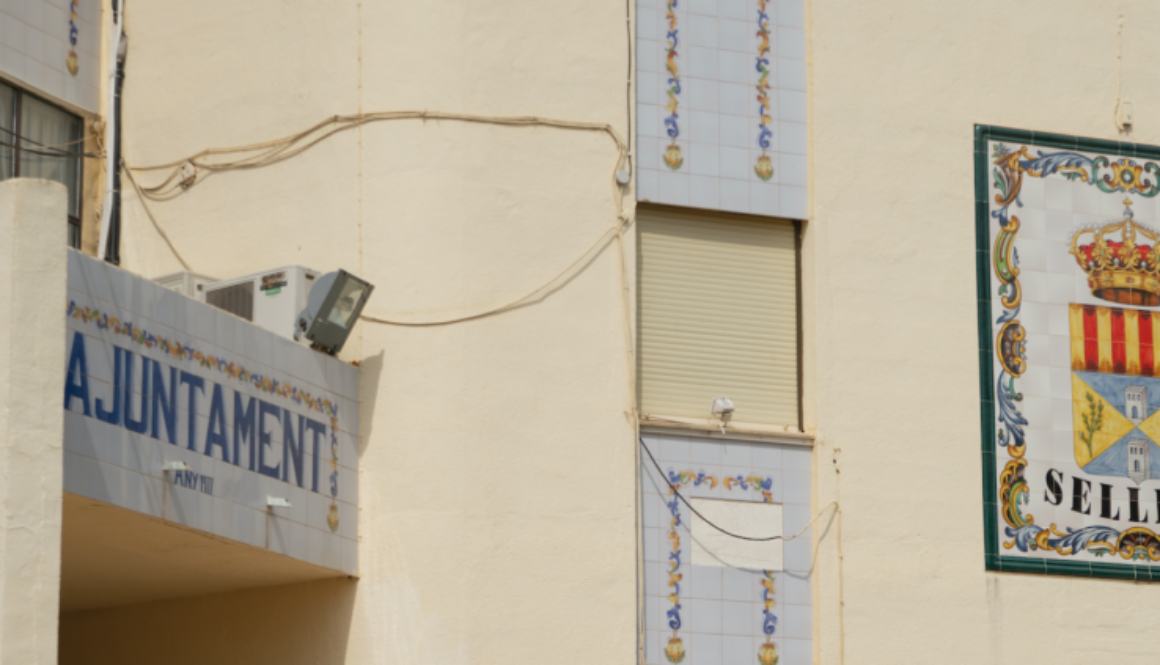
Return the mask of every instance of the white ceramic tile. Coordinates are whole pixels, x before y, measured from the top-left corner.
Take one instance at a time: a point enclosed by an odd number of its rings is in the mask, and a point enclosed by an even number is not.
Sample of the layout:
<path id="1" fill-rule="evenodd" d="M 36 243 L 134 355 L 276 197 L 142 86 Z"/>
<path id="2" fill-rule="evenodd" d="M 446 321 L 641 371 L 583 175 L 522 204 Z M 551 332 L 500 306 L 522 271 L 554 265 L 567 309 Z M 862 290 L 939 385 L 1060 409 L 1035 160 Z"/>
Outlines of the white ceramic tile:
<path id="1" fill-rule="evenodd" d="M 718 634 L 710 634 L 695 632 L 690 635 L 687 651 L 697 654 L 696 664 L 701 665 L 722 665 L 722 636 Z"/>
<path id="2" fill-rule="evenodd" d="M 0 10 L 17 21 L 24 22 L 26 13 L 26 0 L 3 0 L 0 3 Z"/>
<path id="3" fill-rule="evenodd" d="M 689 19 L 687 32 L 688 44 L 698 47 L 714 48 L 718 47 L 717 37 L 718 33 L 716 16 L 700 15 L 694 11 Z"/>
<path id="4" fill-rule="evenodd" d="M 689 159 L 690 171 L 696 180 L 695 176 L 718 176 L 720 171 L 719 162 L 719 151 L 717 145 L 711 142 L 695 143 L 690 144 Z M 694 181 L 693 186 L 697 187 Z"/>
<path id="5" fill-rule="evenodd" d="M 689 205 L 689 175 L 662 171 L 658 175 L 658 202 L 682 205 Z"/>
<path id="6" fill-rule="evenodd" d="M 1100 205 L 1099 214 L 1109 220 L 1119 220 L 1123 218 L 1125 209 L 1123 202 L 1125 197 L 1121 194 L 1115 195 L 1107 195 L 1099 197 Z M 1075 212 L 1084 212 L 1076 210 Z"/>
<path id="7" fill-rule="evenodd" d="M 718 87 L 719 101 L 719 108 L 721 113 L 738 116 L 744 119 L 743 124 L 747 125 L 749 121 L 748 115 L 751 111 L 751 98 L 749 92 L 749 86 L 741 83 L 720 82 Z"/>
<path id="8" fill-rule="evenodd" d="M 750 143 L 750 133 L 749 120 L 746 116 L 726 115 L 718 115 L 720 130 L 720 145 L 746 149 Z M 748 160 L 748 152 L 744 158 Z"/>
<path id="9" fill-rule="evenodd" d="M 1063 211 L 1071 211 L 1073 203 L 1071 188 L 1068 185 L 1068 181 L 1054 178 L 1048 178 L 1043 181 L 1044 195 L 1043 203 L 1046 210 Z"/>
<path id="10" fill-rule="evenodd" d="M 794 540 L 786 542 L 784 550 L 784 562 L 786 571 L 797 572 L 801 572 L 810 571 L 812 564 L 812 539 L 799 538 Z"/>
<path id="11" fill-rule="evenodd" d="M 45 36 L 41 29 L 30 24 L 25 30 L 25 45 L 24 52 L 26 56 L 36 61 L 43 63 L 45 59 L 44 47 L 45 41 Z M 37 11 L 29 13 L 36 13 L 42 17 L 42 10 L 39 2 L 29 2 L 30 11 L 34 6 Z"/>
<path id="12" fill-rule="evenodd" d="M 345 571 L 349 574 L 354 575 L 358 573 L 358 543 L 344 540 L 342 543 L 342 566 L 341 570 Z"/>
<path id="13" fill-rule="evenodd" d="M 43 88 L 44 82 L 44 76 L 45 66 L 41 63 L 36 61 L 29 57 L 25 58 L 25 72 L 24 79 L 32 88 Z"/>
<path id="14" fill-rule="evenodd" d="M 122 469 L 70 451 L 65 449 L 63 483 L 64 491 L 107 503 L 118 503 L 123 494 Z"/>
<path id="15" fill-rule="evenodd" d="M 779 173 L 779 182 L 784 185 L 793 185 L 803 187 L 806 185 L 807 177 L 807 161 L 805 155 L 798 155 L 781 153 L 778 155 Z"/>
<path id="16" fill-rule="evenodd" d="M 749 13 L 746 0 L 718 0 L 718 16 L 724 18 L 740 20 L 744 21 L 749 18 Z"/>
<path id="17" fill-rule="evenodd" d="M 749 157 L 750 153 L 747 149 L 722 146 L 719 150 L 720 160 L 720 173 L 722 177 L 738 180 L 747 180 L 750 170 Z"/>
<path id="18" fill-rule="evenodd" d="M 748 83 L 750 55 L 742 52 L 718 51 L 717 56 L 718 70 L 711 76 L 725 82 L 744 84 Z"/>
<path id="19" fill-rule="evenodd" d="M 658 200 L 658 171 L 654 170 L 646 170 L 642 168 L 637 171 L 637 199 L 643 201 L 653 201 Z"/>
<path id="20" fill-rule="evenodd" d="M 739 601 L 747 604 L 756 601 L 755 590 L 757 586 L 756 576 L 752 572 L 734 568 L 725 567 L 720 569 L 722 573 L 722 590 L 721 599 L 728 601 Z"/>
<path id="21" fill-rule="evenodd" d="M 641 39 L 637 41 L 635 54 L 637 76 L 648 73 L 660 76 L 664 71 L 661 42 Z M 638 88 L 645 84 L 638 82 Z"/>
<path id="22" fill-rule="evenodd" d="M 779 150 L 784 153 L 789 153 L 802 155 L 806 155 L 808 142 L 807 129 L 805 124 L 785 121 L 777 121 L 777 133 Z"/>
<path id="23" fill-rule="evenodd" d="M 813 452 L 810 448 L 802 446 L 784 446 L 783 459 L 784 469 L 795 471 L 804 471 L 808 472 L 812 470 L 812 456 Z"/>
<path id="24" fill-rule="evenodd" d="M 642 8 L 638 8 L 636 14 L 636 33 L 638 38 L 644 40 L 650 40 L 655 42 L 664 38 L 664 32 L 660 29 L 661 21 L 661 12 L 655 9 Z"/>
<path id="25" fill-rule="evenodd" d="M 714 176 L 704 176 L 694 175 L 690 177 L 690 205 L 701 208 L 714 209 L 719 208 L 719 179 Z M 705 149 L 716 152 L 715 146 L 704 146 Z M 697 146 L 701 144 L 693 144 Z"/>
<path id="26" fill-rule="evenodd" d="M 687 49 L 689 55 L 688 62 L 689 67 L 688 72 L 688 76 L 705 79 L 716 79 L 718 70 L 718 51 L 713 48 L 693 47 Z"/>
<path id="27" fill-rule="evenodd" d="M 641 72 L 637 74 L 637 102 L 642 104 L 657 105 L 660 103 L 659 87 L 659 75 L 653 72 Z"/>
<path id="28" fill-rule="evenodd" d="M 722 568 L 718 567 L 698 566 L 689 566 L 688 598 L 695 599 L 721 600 L 723 591 L 722 586 Z"/>
<path id="29" fill-rule="evenodd" d="M 1070 248 L 1062 242 L 1047 241 L 1045 245 L 1047 254 L 1047 271 L 1054 274 L 1071 275 L 1076 275 L 1079 266 L 1074 256 L 1068 253 Z"/>
<path id="30" fill-rule="evenodd" d="M 18 78 L 23 79 L 25 75 L 26 59 L 23 54 L 11 48 L 4 47 L 5 59 L 5 68 L 7 72 Z"/>
<path id="31" fill-rule="evenodd" d="M 636 120 L 637 125 L 636 130 L 640 136 L 661 137 L 665 136 L 661 128 L 659 106 L 654 106 L 639 104 Z"/>
<path id="32" fill-rule="evenodd" d="M 808 639 L 812 637 L 812 609 L 806 606 L 794 605 L 787 605 L 782 608 L 783 635 L 788 638 Z"/>
<path id="33" fill-rule="evenodd" d="M 685 83 L 685 91 L 687 95 L 688 108 L 692 110 L 718 112 L 718 82 L 714 80 L 689 78 Z M 703 140 L 695 137 L 694 140 Z"/>
<path id="34" fill-rule="evenodd" d="M 736 51 L 748 53 L 751 47 L 749 38 L 752 26 L 744 21 L 725 19 L 717 19 L 717 47 L 722 50 Z"/>
<path id="35" fill-rule="evenodd" d="M 722 602 L 718 600 L 712 600 L 693 598 L 689 598 L 681 603 L 687 607 L 687 618 L 689 630 L 695 633 L 707 633 L 720 634 L 722 630 Z"/>
<path id="36" fill-rule="evenodd" d="M 805 92 L 786 90 L 777 90 L 778 108 L 778 119 L 806 124 L 807 120 L 806 109 L 807 105 Z"/>
<path id="37" fill-rule="evenodd" d="M 805 91 L 807 83 L 806 65 L 804 60 L 800 60 L 785 58 L 778 58 L 776 63 L 778 73 L 777 84 L 779 88 L 801 91 Z"/>
<path id="38" fill-rule="evenodd" d="M 798 504 L 808 506 L 810 505 L 810 474 L 806 472 L 790 471 L 786 471 L 783 475 L 784 480 L 785 494 L 784 500 L 786 504 Z"/>
<path id="39" fill-rule="evenodd" d="M 805 12 L 803 0 L 777 0 L 776 7 L 776 23 L 781 26 L 794 27 L 792 28 L 804 29 L 805 25 Z"/>
<path id="40" fill-rule="evenodd" d="M 722 178 L 721 183 L 721 203 L 722 209 L 737 212 L 749 212 L 749 182 Z"/>
<path id="41" fill-rule="evenodd" d="M 813 656 L 813 652 L 812 645 L 809 639 L 792 639 L 786 638 L 784 641 L 784 648 L 778 650 L 782 656 L 781 660 L 787 663 L 807 663 L 812 662 Z"/>
<path id="42" fill-rule="evenodd" d="M 1025 269 L 1031 271 L 1047 271 L 1047 258 L 1046 241 L 1041 241 L 1028 239 L 1021 239 L 1016 250 L 1018 254 L 1020 270 Z"/>
<path id="43" fill-rule="evenodd" d="M 778 216 L 781 212 L 779 196 L 779 188 L 773 183 L 754 182 L 750 188 L 750 211 L 754 214 L 773 216 Z"/>
<path id="44" fill-rule="evenodd" d="M 804 31 L 800 29 L 779 26 L 777 30 L 777 53 L 779 58 L 789 58 L 793 59 L 804 60 L 806 55 L 805 40 Z"/>

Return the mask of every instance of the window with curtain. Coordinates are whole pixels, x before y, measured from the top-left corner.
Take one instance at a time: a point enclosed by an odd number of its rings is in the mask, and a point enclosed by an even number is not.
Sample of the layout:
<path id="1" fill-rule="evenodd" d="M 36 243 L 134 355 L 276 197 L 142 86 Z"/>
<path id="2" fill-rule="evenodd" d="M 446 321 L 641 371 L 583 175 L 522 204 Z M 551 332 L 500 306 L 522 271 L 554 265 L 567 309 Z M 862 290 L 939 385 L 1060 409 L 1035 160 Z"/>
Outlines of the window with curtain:
<path id="1" fill-rule="evenodd" d="M 81 240 L 80 216 L 82 195 L 83 143 L 83 122 L 81 118 L 21 90 L 0 83 L 0 180 L 15 177 L 40 178 L 54 180 L 65 185 L 68 191 L 68 239 L 70 247 L 79 248 Z"/>
<path id="2" fill-rule="evenodd" d="M 640 408 L 644 415 L 709 419 L 713 398 L 729 397 L 735 406 L 732 422 L 784 426 L 800 430 L 797 227 L 793 221 L 644 206 L 637 212 L 638 232 L 639 345 L 638 366 Z"/>

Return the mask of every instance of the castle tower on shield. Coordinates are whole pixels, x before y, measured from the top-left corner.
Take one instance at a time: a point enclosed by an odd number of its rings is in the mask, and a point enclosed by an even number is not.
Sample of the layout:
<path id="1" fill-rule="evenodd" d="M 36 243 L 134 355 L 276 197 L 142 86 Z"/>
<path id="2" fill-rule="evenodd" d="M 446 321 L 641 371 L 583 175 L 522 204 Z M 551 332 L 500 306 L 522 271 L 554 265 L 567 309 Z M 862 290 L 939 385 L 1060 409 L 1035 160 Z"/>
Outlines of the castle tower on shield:
<path id="1" fill-rule="evenodd" d="M 1150 443 L 1147 439 L 1139 438 L 1135 438 L 1128 441 L 1128 476 L 1134 481 L 1139 484 L 1150 476 Z"/>
<path id="2" fill-rule="evenodd" d="M 1134 425 L 1138 425 L 1144 421 L 1148 416 L 1147 407 L 1147 388 L 1143 386 L 1131 386 L 1125 389 L 1125 414 Z"/>

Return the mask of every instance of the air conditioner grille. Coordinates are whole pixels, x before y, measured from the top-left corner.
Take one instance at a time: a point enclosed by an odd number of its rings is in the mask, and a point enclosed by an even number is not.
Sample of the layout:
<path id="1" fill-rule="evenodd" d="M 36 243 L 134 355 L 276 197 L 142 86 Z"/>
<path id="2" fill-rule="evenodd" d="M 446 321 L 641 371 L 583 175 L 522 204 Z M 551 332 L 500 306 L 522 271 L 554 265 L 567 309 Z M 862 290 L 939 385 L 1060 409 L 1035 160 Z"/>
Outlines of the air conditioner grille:
<path id="1" fill-rule="evenodd" d="M 220 288 L 206 290 L 206 303 L 231 313 L 248 321 L 253 321 L 254 299 L 253 293 L 254 287 L 252 281 Z"/>

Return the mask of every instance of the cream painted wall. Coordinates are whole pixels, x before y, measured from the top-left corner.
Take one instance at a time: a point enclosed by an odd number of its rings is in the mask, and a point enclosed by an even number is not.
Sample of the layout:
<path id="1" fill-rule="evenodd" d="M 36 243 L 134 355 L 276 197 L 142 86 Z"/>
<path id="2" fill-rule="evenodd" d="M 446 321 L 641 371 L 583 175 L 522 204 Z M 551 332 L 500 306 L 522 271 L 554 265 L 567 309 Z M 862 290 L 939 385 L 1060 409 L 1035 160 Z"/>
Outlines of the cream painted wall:
<path id="1" fill-rule="evenodd" d="M 316 584 L 224 596 L 64 617 L 63 641 L 101 646 L 100 650 L 62 650 L 65 662 L 155 663 L 155 636 L 175 627 L 207 638 L 187 655 L 181 647 L 166 652 L 173 662 L 229 661 L 260 639 L 301 644 L 300 624 L 253 618 L 267 606 L 306 617 L 318 640 L 306 651 L 278 647 L 253 662 L 453 663 L 633 662 L 636 651 L 636 547 L 634 442 L 617 244 L 607 243 L 567 279 L 533 303 L 502 315 L 453 326 L 411 329 L 362 323 L 342 357 L 362 360 L 361 579 L 335 594 L 349 594 L 349 608 L 333 612 Z M 253 143 L 297 132 L 335 114 L 408 109 L 544 117 L 611 124 L 626 137 L 628 47 L 624 1 L 576 4 L 334 1 L 165 3 L 147 0 L 129 7 L 126 30 L 132 35 L 125 90 L 125 159 L 135 167 L 180 159 L 205 148 Z M 291 262 L 323 270 L 346 267 L 377 285 L 365 314 L 415 322 L 483 312 L 525 295 L 555 277 L 616 223 L 610 181 L 617 152 L 606 134 L 410 120 L 369 125 L 336 136 L 291 160 L 271 167 L 213 175 L 173 200 L 149 204 L 193 269 L 224 278 Z M 122 267 L 151 277 L 180 269 L 130 190 L 126 192 Z M 260 632 L 222 628 L 256 621 Z M 143 173 L 142 185 L 158 182 L 158 174 Z"/>
<path id="2" fill-rule="evenodd" d="M 984 573 L 975 275 L 972 131 L 976 123 L 1116 139 L 1118 26 L 1123 23 L 1123 100 L 1133 103 L 1138 125 L 1130 140 L 1160 144 L 1160 74 L 1154 66 L 1160 7 L 1150 3 L 1066 1 L 939 3 L 891 0 L 884 2 L 813 3 L 809 32 L 812 40 L 813 221 L 807 246 L 815 279 L 816 403 L 821 444 L 816 454 L 817 506 L 841 499 L 842 580 L 836 576 L 835 528 L 822 542 L 817 623 L 821 663 L 1081 663 L 1152 658 L 1160 638 L 1151 614 L 1157 587 L 1115 581 Z"/>
<path id="3" fill-rule="evenodd" d="M 0 663 L 50 664 L 57 662 L 57 625 L 60 587 L 61 505 L 63 486 L 62 443 L 64 416 L 59 404 L 64 385 L 65 332 L 61 324 L 66 294 L 66 239 L 67 195 L 63 185 L 45 180 L 15 179 L 0 183 L 0 435 Z"/>

